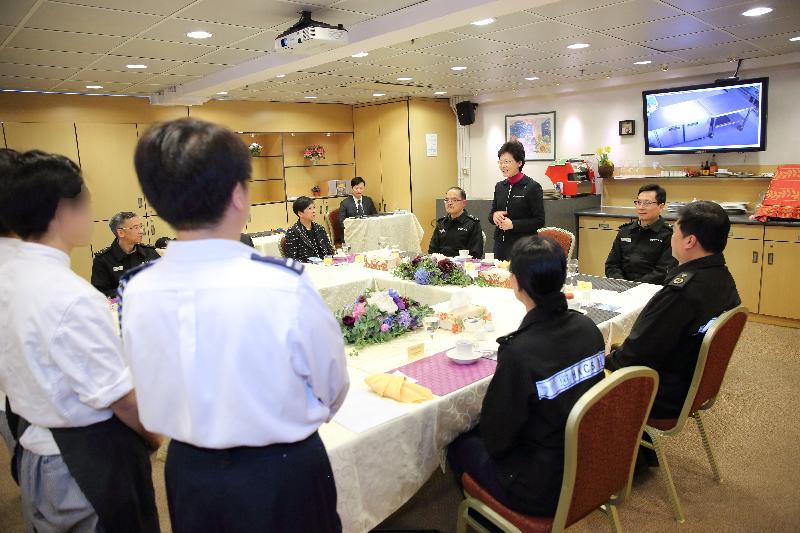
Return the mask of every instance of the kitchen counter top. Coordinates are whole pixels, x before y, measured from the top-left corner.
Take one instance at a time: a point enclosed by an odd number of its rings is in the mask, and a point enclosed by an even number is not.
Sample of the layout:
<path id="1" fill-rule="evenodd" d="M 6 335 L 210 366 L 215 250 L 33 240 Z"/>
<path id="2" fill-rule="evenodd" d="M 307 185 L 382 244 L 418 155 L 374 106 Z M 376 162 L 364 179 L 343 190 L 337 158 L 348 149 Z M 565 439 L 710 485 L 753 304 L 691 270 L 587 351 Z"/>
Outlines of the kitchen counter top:
<path id="1" fill-rule="evenodd" d="M 636 212 L 635 208 L 605 206 L 599 207 L 582 209 L 574 211 L 576 216 L 598 216 L 633 219 L 637 218 Z M 769 221 L 765 223 L 755 220 L 749 218 L 750 214 L 742 215 L 729 215 L 731 224 L 744 224 L 774 226 L 800 226 L 800 221 Z M 665 210 L 662 215 L 664 219 L 673 221 L 678 218 L 676 213 L 670 213 Z"/>

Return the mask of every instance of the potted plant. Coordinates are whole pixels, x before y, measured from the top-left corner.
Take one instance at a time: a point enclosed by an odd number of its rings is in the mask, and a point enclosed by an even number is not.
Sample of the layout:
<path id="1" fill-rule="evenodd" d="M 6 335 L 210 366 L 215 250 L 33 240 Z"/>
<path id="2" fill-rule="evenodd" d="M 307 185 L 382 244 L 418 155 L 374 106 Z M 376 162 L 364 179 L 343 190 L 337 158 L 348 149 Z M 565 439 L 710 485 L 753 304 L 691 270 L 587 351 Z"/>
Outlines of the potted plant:
<path id="1" fill-rule="evenodd" d="M 324 147 L 315 143 L 314 145 L 310 145 L 305 148 L 303 156 L 305 160 L 310 160 L 312 164 L 317 164 L 321 159 L 325 159 L 326 156 Z"/>
<path id="2" fill-rule="evenodd" d="M 321 190 L 319 186 L 317 185 L 315 185 L 311 190 L 313 194 L 314 197 L 319 197 L 321 193 Z"/>
<path id="3" fill-rule="evenodd" d="M 609 155 L 611 151 L 611 147 L 607 145 L 608 146 L 596 148 L 596 152 L 598 160 L 598 173 L 602 179 L 612 178 L 614 171 L 614 163 L 610 160 Z"/>
<path id="4" fill-rule="evenodd" d="M 256 156 L 256 157 L 261 155 L 263 150 L 262 146 L 257 143 L 253 142 L 253 143 L 249 145 L 249 150 L 251 154 L 251 156 Z"/>

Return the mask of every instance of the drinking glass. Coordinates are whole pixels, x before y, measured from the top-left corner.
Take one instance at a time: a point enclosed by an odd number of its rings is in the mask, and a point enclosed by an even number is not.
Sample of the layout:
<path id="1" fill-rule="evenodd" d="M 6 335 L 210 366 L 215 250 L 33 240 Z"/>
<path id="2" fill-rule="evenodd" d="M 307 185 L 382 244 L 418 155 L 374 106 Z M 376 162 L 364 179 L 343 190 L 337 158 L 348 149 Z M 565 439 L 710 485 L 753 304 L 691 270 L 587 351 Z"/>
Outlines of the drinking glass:
<path id="1" fill-rule="evenodd" d="M 351 249 L 351 245 L 349 243 L 343 242 L 341 246 L 342 250 L 344 254 L 349 254 Z"/>
<path id="2" fill-rule="evenodd" d="M 439 325 L 439 320 L 438 316 L 429 316 L 423 318 L 423 322 L 425 329 L 429 336 L 431 340 L 433 340 L 434 334 L 437 329 L 438 329 Z"/>
<path id="3" fill-rule="evenodd" d="M 567 284 L 573 286 L 575 285 L 575 279 L 578 272 L 579 263 L 577 259 L 570 259 L 567 264 Z"/>
<path id="4" fill-rule="evenodd" d="M 378 245 L 379 249 L 385 249 L 388 245 L 388 238 L 386 237 L 379 237 L 378 241 Z"/>

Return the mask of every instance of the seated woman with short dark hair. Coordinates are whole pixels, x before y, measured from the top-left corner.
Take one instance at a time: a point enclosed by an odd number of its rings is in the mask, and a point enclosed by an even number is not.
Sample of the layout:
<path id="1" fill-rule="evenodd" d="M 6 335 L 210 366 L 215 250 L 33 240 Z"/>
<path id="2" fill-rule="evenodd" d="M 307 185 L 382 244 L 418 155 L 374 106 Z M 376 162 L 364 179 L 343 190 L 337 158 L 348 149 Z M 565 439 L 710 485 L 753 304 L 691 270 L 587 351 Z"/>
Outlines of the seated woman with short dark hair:
<path id="1" fill-rule="evenodd" d="M 459 482 L 463 473 L 467 473 L 502 504 L 520 513 L 537 516 L 553 516 L 557 506 L 563 474 L 565 426 L 571 409 L 584 393 L 603 378 L 604 339 L 592 320 L 577 311 L 568 310 L 565 296 L 561 291 L 566 275 L 566 257 L 560 246 L 550 239 L 535 236 L 521 239 L 513 247 L 511 253 L 511 282 L 516 298 L 525 306 L 527 313 L 516 331 L 499 338 L 498 363 L 484 399 L 478 427 L 461 435 L 448 448 L 448 460 Z"/>
<path id="2" fill-rule="evenodd" d="M 316 206 L 311 198 L 304 196 L 300 196 L 293 202 L 293 211 L 298 217 L 298 222 L 291 226 L 286 234 L 285 248 L 287 257 L 304 262 L 308 262 L 310 258 L 321 258 L 334 252 L 326 232 L 322 226 L 314 222 L 316 215 Z"/>

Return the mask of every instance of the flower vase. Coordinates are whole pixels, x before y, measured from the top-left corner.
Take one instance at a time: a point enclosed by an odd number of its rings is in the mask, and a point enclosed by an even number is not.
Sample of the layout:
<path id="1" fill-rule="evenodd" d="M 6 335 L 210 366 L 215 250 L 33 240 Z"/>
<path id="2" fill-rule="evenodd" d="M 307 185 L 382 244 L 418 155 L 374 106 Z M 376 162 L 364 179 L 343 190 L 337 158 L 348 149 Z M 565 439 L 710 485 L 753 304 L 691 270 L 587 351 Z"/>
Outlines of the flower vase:
<path id="1" fill-rule="evenodd" d="M 603 164 L 598 165 L 598 173 L 600 177 L 604 179 L 608 179 L 612 177 L 614 173 L 614 168 L 615 168 L 613 163 L 609 163 Z"/>

